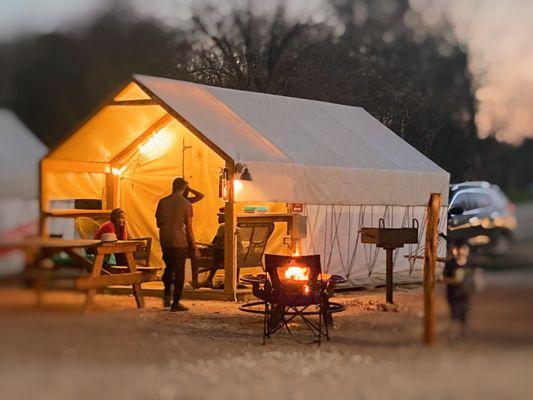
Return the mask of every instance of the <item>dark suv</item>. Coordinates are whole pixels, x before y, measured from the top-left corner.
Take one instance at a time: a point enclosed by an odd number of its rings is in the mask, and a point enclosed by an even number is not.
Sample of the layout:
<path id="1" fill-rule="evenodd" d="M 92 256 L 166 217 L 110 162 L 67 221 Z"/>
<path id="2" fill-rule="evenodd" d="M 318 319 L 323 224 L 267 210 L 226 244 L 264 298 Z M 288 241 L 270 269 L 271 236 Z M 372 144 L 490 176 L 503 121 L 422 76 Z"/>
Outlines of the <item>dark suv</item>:
<path id="1" fill-rule="evenodd" d="M 448 216 L 448 235 L 449 239 L 463 238 L 473 247 L 484 250 L 494 254 L 503 254 L 508 251 L 512 237 L 512 233 L 517 225 L 513 204 L 498 187 L 487 182 L 467 182 L 450 185 Z"/>

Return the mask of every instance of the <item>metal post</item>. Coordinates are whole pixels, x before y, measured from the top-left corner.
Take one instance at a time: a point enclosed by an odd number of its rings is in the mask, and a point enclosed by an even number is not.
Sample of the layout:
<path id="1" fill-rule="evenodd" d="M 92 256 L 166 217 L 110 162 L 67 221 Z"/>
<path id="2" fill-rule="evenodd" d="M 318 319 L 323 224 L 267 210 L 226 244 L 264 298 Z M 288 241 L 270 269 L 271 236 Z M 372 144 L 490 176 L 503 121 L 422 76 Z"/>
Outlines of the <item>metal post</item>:
<path id="1" fill-rule="evenodd" d="M 182 169 L 181 167 L 182 176 L 185 180 L 186 179 L 185 172 L 185 156 L 186 150 L 188 150 L 192 148 L 192 146 L 186 146 L 185 138 L 183 138 L 182 145 Z"/>
<path id="2" fill-rule="evenodd" d="M 386 247 L 386 303 L 393 303 L 393 254 L 394 248 Z"/>

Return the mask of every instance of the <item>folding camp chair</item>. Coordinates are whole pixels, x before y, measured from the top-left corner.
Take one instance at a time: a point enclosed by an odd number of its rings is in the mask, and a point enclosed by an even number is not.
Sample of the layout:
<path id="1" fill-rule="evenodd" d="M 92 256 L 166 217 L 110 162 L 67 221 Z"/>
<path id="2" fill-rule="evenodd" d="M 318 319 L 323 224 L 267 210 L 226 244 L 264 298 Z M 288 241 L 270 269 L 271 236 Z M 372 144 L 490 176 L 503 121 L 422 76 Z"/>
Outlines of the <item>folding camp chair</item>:
<path id="1" fill-rule="evenodd" d="M 314 255 L 294 257 L 266 254 L 265 260 L 267 279 L 263 293 L 256 293 L 264 302 L 264 320 L 263 343 L 274 333 L 285 327 L 290 335 L 293 336 L 289 323 L 298 317 L 314 336 L 316 342 L 320 345 L 323 335 L 329 340 L 328 327 L 324 318 L 327 303 L 326 286 L 322 281 L 321 272 L 320 255 Z M 298 267 L 304 271 L 303 279 L 293 279 L 290 268 Z"/>
<path id="2" fill-rule="evenodd" d="M 242 268 L 257 267 L 261 267 L 264 271 L 263 257 L 268 241 L 274 230 L 274 223 L 268 222 L 248 222 L 238 224 L 237 257 L 237 265 L 238 269 Z M 193 279 L 194 283 L 198 281 L 197 275 L 212 270 L 213 268 L 220 269 L 224 268 L 223 264 L 216 264 L 215 257 L 213 256 L 214 248 L 213 244 L 205 244 L 199 243 L 198 246 L 201 257 L 195 260 L 195 267 L 192 274 L 196 274 L 196 280 Z"/>

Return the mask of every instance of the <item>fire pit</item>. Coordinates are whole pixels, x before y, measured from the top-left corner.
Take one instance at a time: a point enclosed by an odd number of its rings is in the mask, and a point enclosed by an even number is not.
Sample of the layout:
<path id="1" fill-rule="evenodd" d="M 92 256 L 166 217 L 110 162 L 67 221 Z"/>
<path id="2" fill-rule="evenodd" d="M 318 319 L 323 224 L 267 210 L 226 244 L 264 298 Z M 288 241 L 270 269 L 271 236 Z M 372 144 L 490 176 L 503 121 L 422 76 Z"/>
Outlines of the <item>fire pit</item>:
<path id="1" fill-rule="evenodd" d="M 289 323 L 298 317 L 315 337 L 315 342 L 321 343 L 322 336 L 329 340 L 328 322 L 332 322 L 331 313 L 342 311 L 346 308 L 338 303 L 333 303 L 328 300 L 334 294 L 333 285 L 345 279 L 341 277 L 330 276 L 321 272 L 320 255 L 293 256 L 273 255 L 265 255 L 266 274 L 259 275 L 254 277 L 243 277 L 243 281 L 253 283 L 253 293 L 263 301 L 245 304 L 240 307 L 241 311 L 264 314 L 263 344 L 274 333 L 285 327 L 290 335 L 293 335 Z"/>

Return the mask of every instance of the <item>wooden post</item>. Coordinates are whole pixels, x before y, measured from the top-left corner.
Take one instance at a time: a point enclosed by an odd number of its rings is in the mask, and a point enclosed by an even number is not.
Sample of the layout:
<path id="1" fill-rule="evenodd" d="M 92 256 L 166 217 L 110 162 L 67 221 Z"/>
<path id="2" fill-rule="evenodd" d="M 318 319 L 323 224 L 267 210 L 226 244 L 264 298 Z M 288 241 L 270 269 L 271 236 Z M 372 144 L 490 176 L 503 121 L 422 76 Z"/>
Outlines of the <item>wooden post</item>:
<path id="1" fill-rule="evenodd" d="M 45 170 L 44 161 L 46 159 L 42 159 L 39 163 L 39 234 L 42 238 L 48 235 L 47 228 L 47 218 L 45 213 L 48 208 L 47 194 L 45 193 L 45 189 L 44 176 L 46 172 Z"/>
<path id="2" fill-rule="evenodd" d="M 111 172 L 106 173 L 105 194 L 105 209 L 113 209 L 119 207 L 119 200 L 118 196 L 119 186 L 119 177 Z"/>
<path id="3" fill-rule="evenodd" d="M 427 219 L 425 245 L 424 266 L 424 343 L 428 345 L 432 344 L 436 341 L 435 326 L 435 322 L 436 318 L 435 313 L 435 267 L 437 256 L 438 222 L 439 218 L 439 213 L 441 202 L 441 195 L 438 193 L 432 193 L 427 207 Z"/>
<path id="4" fill-rule="evenodd" d="M 225 228 L 224 259 L 225 281 L 224 292 L 227 294 L 234 295 L 234 279 L 236 273 L 235 256 L 235 244 L 234 235 L 236 228 L 236 216 L 234 210 L 234 178 L 235 170 L 233 162 L 226 162 L 226 168 L 228 168 L 228 177 L 229 181 L 228 194 L 228 200 L 225 204 Z"/>
<path id="5" fill-rule="evenodd" d="M 394 248 L 386 247 L 386 302 L 393 304 L 393 254 Z"/>

